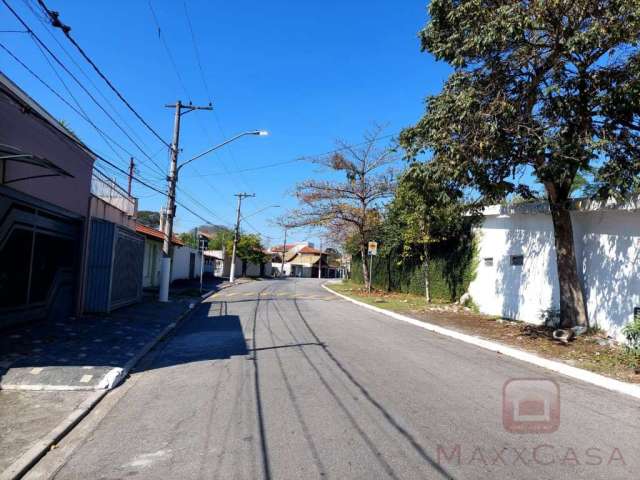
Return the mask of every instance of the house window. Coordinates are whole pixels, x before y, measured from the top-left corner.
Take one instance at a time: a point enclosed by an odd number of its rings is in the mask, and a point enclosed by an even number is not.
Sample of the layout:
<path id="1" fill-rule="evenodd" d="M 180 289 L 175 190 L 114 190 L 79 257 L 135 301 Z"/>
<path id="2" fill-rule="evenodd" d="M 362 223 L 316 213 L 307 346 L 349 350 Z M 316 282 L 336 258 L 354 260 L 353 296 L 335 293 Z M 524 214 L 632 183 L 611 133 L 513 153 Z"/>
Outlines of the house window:
<path id="1" fill-rule="evenodd" d="M 485 257 L 484 260 L 484 265 L 488 267 L 494 266 L 493 265 L 493 257 Z"/>
<path id="2" fill-rule="evenodd" d="M 510 258 L 510 264 L 513 266 L 521 266 L 523 265 L 524 257 L 523 255 L 512 255 Z"/>

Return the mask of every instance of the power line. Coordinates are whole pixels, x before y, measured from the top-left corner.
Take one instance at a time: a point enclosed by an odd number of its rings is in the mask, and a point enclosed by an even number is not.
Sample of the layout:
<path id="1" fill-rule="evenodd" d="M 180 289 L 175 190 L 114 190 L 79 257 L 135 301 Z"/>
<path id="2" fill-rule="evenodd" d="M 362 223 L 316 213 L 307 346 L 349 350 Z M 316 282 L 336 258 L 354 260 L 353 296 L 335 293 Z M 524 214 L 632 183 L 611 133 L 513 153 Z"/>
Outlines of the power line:
<path id="1" fill-rule="evenodd" d="M 23 0 L 23 2 L 29 9 L 32 13 L 39 21 L 49 36 L 65 54 L 67 57 L 106 103 L 117 117 L 131 132 L 142 145 L 146 148 L 148 148 L 144 141 L 129 124 L 107 97 L 97 86 L 93 80 L 78 63 L 74 58 L 53 33 L 46 21 L 50 19 L 42 12 L 37 11 L 32 5 L 30 0 Z M 143 159 L 142 161 L 143 165 L 145 163 Z"/>
<path id="2" fill-rule="evenodd" d="M 237 170 L 231 173 L 249 172 L 266 169 L 309 160 L 309 158 L 326 156 L 346 150 L 350 148 L 358 147 L 370 143 L 369 141 L 365 141 L 356 144 L 352 144 L 332 150 L 323 153 L 298 157 L 293 159 L 253 167 Z M 224 175 L 226 172 L 209 172 L 211 173 L 200 174 L 201 177 Z M 376 142 L 399 135 L 399 132 L 396 133 L 383 136 L 376 139 Z M 226 174 L 230 174 L 227 171 Z"/>
<path id="3" fill-rule="evenodd" d="M 45 50 L 63 69 L 102 111 L 118 128 L 144 156 L 150 159 L 155 165 L 155 162 L 131 137 L 120 125 L 113 117 L 97 100 L 72 72 L 64 64 L 35 33 L 15 10 L 8 4 L 7 0 L 1 0 L 5 6 L 9 9 L 16 18 L 28 31 L 32 39 L 38 44 L 44 48 Z M 158 166 L 161 171 L 162 169 Z"/>
<path id="4" fill-rule="evenodd" d="M 194 49 L 195 55 L 199 70 L 201 79 L 206 93 L 210 103 L 211 103 L 211 97 L 209 88 L 205 77 L 204 72 L 201 61 L 201 58 L 195 37 L 195 35 L 190 17 L 189 15 L 186 1 L 183 1 L 184 10 L 191 37 L 192 42 Z"/>
<path id="5" fill-rule="evenodd" d="M 59 28 L 80 53 L 85 60 L 91 65 L 96 72 L 105 82 L 109 87 L 127 107 L 156 138 L 166 146 L 169 147 L 169 145 L 132 106 L 106 76 L 97 66 L 85 52 L 82 48 L 69 33 L 71 29 L 69 26 L 63 24 L 59 19 L 58 13 L 49 10 L 43 0 L 37 0 L 40 5 L 49 17 L 53 26 Z M 1 0 L 7 5 L 6 0 Z"/>
<path id="6" fill-rule="evenodd" d="M 120 167 L 95 151 L 66 131 L 56 130 L 63 135 L 70 141 L 97 159 L 103 162 L 115 171 L 128 177 L 130 173 Z M 131 178 L 141 185 L 152 191 L 165 197 L 169 196 L 167 193 L 148 181 L 132 174 Z M 215 222 L 205 218 L 182 203 L 177 201 L 176 204 L 198 218 L 209 224 L 215 224 Z M 11 91 L 0 85 L 0 90 L 11 98 L 17 103 L 21 103 L 21 99 Z M 30 113 L 38 118 L 49 126 L 49 120 L 40 114 L 38 111 L 30 110 Z M 87 161 L 92 168 L 108 177 L 108 176 L 94 165 Z M 193 199 L 189 193 L 181 189 L 186 195 Z M 229 223 L 225 221 L 229 226 Z"/>
<path id="7" fill-rule="evenodd" d="M 111 142 L 117 146 L 126 153 L 133 156 L 126 148 L 121 145 L 95 124 L 78 103 L 78 102 L 66 86 L 63 80 L 58 76 L 59 79 L 66 89 L 69 94 L 78 105 L 78 109 L 73 105 L 27 65 L 23 62 L 3 44 L 0 41 L 0 47 L 11 57 L 55 96 L 96 130 L 108 146 L 113 150 L 113 148 L 109 142 Z M 117 153 L 115 154 L 122 160 Z M 54 73 L 58 74 L 54 69 Z"/>
<path id="8" fill-rule="evenodd" d="M 213 104 L 211 95 L 202 64 L 200 52 L 198 47 L 192 22 L 188 10 L 186 1 L 183 1 L 183 5 L 186 19 L 192 42 L 194 53 L 202 82 L 210 104 Z M 226 138 L 226 134 L 223 129 L 217 113 L 215 109 L 213 112 L 217 127 L 222 137 Z M 232 175 L 232 174 L 220 153 L 219 157 L 223 167 L 227 175 Z M 234 156 L 232 147 L 230 146 L 226 152 L 229 156 L 234 164 L 237 163 Z M 209 131 L 205 129 L 201 122 L 199 122 L 203 132 L 213 143 L 213 139 Z M 239 174 L 240 181 L 249 189 L 251 189 L 243 175 Z"/>
<path id="9" fill-rule="evenodd" d="M 163 45 L 172 66 L 175 74 L 178 80 L 178 82 L 186 96 L 191 102 L 191 97 L 189 95 L 182 77 L 164 36 L 162 33 L 160 25 L 154 9 L 152 5 L 151 0 L 148 0 L 148 4 L 155 24 L 158 32 L 158 37 Z"/>
<path id="10" fill-rule="evenodd" d="M 161 27 L 157 16 L 150 0 L 148 0 L 149 7 L 156 27 L 158 32 L 158 36 L 162 44 L 179 83 L 188 99 L 192 99 L 183 81 L 166 38 L 162 33 Z M 185 13 L 187 16 L 187 20 L 191 34 L 191 37 L 196 55 L 196 59 L 200 70 L 201 78 L 206 89 L 210 107 L 212 102 L 204 76 L 199 54 L 195 40 L 194 32 L 189 18 L 185 3 Z M 202 177 L 200 172 L 194 165 L 193 169 L 207 186 L 224 202 L 223 197 L 217 188 L 210 182 L 206 178 Z M 198 124 L 204 135 L 213 143 L 213 139 L 209 131 L 203 125 L 200 117 L 197 117 Z M 226 164 L 222 162 L 226 169 Z"/>

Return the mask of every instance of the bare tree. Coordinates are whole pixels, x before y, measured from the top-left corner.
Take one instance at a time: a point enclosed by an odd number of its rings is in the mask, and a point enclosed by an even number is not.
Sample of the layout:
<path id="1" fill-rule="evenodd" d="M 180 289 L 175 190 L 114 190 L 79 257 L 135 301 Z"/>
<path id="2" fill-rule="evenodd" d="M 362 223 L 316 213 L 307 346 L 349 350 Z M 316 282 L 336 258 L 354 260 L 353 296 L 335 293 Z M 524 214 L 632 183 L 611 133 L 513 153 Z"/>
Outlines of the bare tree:
<path id="1" fill-rule="evenodd" d="M 373 231 L 380 221 L 379 208 L 384 200 L 394 193 L 394 175 L 390 165 L 398 159 L 391 148 L 376 146 L 382 137 L 382 127 L 377 126 L 364 134 L 364 141 L 356 146 L 341 141 L 337 142 L 338 149 L 330 155 L 312 159 L 312 161 L 330 170 L 344 174 L 344 180 L 308 180 L 297 185 L 295 194 L 301 204 L 300 208 L 292 212 L 292 221 L 298 225 L 306 225 L 321 226 L 345 239 L 349 237 L 355 240 L 362 258 L 365 286 L 369 287 L 369 269 L 366 261 L 367 245 Z"/>

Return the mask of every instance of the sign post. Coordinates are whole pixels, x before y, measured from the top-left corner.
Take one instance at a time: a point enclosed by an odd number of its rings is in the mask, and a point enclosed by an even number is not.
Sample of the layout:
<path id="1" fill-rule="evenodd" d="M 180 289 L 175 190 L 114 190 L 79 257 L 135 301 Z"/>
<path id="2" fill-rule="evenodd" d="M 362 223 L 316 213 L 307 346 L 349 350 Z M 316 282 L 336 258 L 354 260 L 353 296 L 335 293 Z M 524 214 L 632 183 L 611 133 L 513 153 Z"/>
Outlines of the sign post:
<path id="1" fill-rule="evenodd" d="M 204 253 L 206 249 L 207 251 L 208 245 L 208 238 L 198 236 L 198 249 L 200 253 L 201 258 L 200 273 L 200 294 L 202 294 L 203 288 L 203 284 L 204 262 Z"/>
<path id="2" fill-rule="evenodd" d="M 377 242 L 373 241 L 369 241 L 368 244 L 369 266 L 369 274 L 368 291 L 369 295 L 371 293 L 372 271 L 372 259 L 374 255 L 377 255 Z"/>

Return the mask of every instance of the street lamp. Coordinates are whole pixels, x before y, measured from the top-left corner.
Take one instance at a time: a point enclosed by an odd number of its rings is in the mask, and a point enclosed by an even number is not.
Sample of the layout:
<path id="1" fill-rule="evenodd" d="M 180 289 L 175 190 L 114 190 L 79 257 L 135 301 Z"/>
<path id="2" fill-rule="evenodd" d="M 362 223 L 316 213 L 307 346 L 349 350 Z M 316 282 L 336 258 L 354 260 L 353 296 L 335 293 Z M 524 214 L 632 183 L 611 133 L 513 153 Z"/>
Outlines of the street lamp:
<path id="1" fill-rule="evenodd" d="M 199 154 L 184 162 L 177 167 L 178 172 L 181 168 L 195 160 L 200 158 L 208 154 L 213 151 L 218 149 L 244 136 L 250 135 L 261 136 L 268 136 L 270 132 L 263 130 L 257 130 L 253 131 L 249 131 L 241 133 Z"/>
<path id="2" fill-rule="evenodd" d="M 179 101 L 176 105 L 176 115 L 174 129 L 174 138 L 171 147 L 171 157 L 170 172 L 168 177 L 169 185 L 167 204 L 166 218 L 164 229 L 163 255 L 161 261 L 159 301 L 164 302 L 168 302 L 170 280 L 171 260 L 170 252 L 173 233 L 173 224 L 175 208 L 176 187 L 178 179 L 178 175 L 182 167 L 242 137 L 250 135 L 261 136 L 267 136 L 269 132 L 262 130 L 256 130 L 243 132 L 195 156 L 179 165 L 177 162 L 181 104 Z"/>

